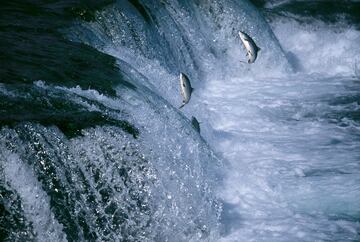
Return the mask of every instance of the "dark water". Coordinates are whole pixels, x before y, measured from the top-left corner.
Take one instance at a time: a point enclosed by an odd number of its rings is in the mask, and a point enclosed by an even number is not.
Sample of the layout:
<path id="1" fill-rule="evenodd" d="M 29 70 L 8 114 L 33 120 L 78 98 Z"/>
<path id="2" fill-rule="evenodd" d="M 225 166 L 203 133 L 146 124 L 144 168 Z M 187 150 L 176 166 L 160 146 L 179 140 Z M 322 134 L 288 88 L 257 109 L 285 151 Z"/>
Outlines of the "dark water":
<path id="1" fill-rule="evenodd" d="M 358 150 L 360 141 L 359 50 L 360 3 L 356 1 L 198 1 L 143 1 L 139 0 L 65 1 L 15 1 L 1 2 L 0 14 L 0 241 L 238 241 L 339 241 L 359 241 L 360 154 Z M 244 67 L 238 59 L 245 57 L 238 46 L 237 32 L 245 28 L 263 50 L 254 67 Z M 181 112 L 177 108 L 181 100 L 178 96 L 178 74 L 181 70 L 188 74 L 196 89 L 191 105 Z M 201 135 L 192 128 L 190 118 L 195 114 L 200 121 Z M 328 39 L 333 38 L 339 43 L 342 62 Z M 311 63 L 305 60 L 309 57 L 322 56 L 323 60 Z M 300 49 L 301 43 L 311 43 L 309 49 Z M 296 43 L 296 37 L 304 42 Z"/>
<path id="2" fill-rule="evenodd" d="M 136 88 L 122 78 L 114 58 L 103 54 L 88 46 L 71 42 L 63 37 L 60 30 L 67 27 L 75 18 L 91 21 L 94 17 L 94 12 L 110 2 L 108 1 L 100 1 L 84 3 L 80 1 L 64 2 L 9 1 L 1 5 L 1 59 L 2 65 L 0 74 L 3 87 L 16 93 L 16 97 L 11 98 L 1 93 L 1 125 L 13 125 L 22 121 L 36 121 L 45 125 L 55 124 L 62 130 L 70 136 L 79 132 L 82 128 L 94 126 L 98 124 L 113 123 L 115 122 L 99 112 L 85 113 L 80 106 L 70 102 L 64 102 L 61 92 L 51 94 L 33 87 L 33 81 L 44 80 L 49 84 L 73 87 L 77 85 L 84 88 L 93 88 L 109 95 L 116 95 L 112 87 L 116 84 Z M 136 134 L 135 128 L 125 121 L 118 124 L 131 133 Z"/>
<path id="3" fill-rule="evenodd" d="M 257 4 L 263 8 L 264 13 L 275 18 L 280 16 L 292 18 L 304 23 L 311 23 L 314 19 L 322 21 L 329 25 L 334 25 L 339 27 L 339 23 L 341 23 L 341 27 L 345 28 L 351 25 L 359 29 L 360 27 L 360 19 L 359 15 L 360 9 L 360 3 L 357 1 L 343 1 L 331 0 L 329 1 L 274 1 L 267 5 L 263 2 L 257 2 Z"/>

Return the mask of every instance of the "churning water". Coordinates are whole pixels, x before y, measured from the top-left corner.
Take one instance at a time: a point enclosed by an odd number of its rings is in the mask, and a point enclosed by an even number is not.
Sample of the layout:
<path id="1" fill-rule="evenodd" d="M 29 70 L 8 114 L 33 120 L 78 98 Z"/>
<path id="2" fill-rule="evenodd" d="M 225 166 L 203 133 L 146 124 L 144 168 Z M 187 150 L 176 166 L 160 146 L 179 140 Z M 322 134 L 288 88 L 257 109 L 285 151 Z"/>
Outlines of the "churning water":
<path id="1" fill-rule="evenodd" d="M 63 49 L 35 53 L 30 62 L 37 62 L 36 54 L 46 56 L 56 53 L 58 64 L 30 81 L 5 75 L 0 86 L 1 113 L 0 148 L 0 186 L 1 190 L 0 237 L 9 241 L 311 241 L 360 241 L 360 32 L 351 11 L 341 14 L 332 9 L 320 16 L 303 13 L 298 1 L 270 1 L 260 10 L 247 1 L 129 1 L 121 0 L 100 7 L 91 15 L 88 9 L 69 7 L 80 18 L 55 27 L 67 40 L 66 45 L 81 51 L 62 56 Z M 255 64 L 244 64 L 245 53 L 237 34 L 239 30 L 249 33 L 261 49 Z M 179 71 L 190 76 L 194 90 L 190 103 L 180 110 Z M 201 134 L 197 133 L 191 126 L 191 115 L 200 120 Z M 82 44 L 88 45 L 115 58 L 116 67 L 107 57 Z M 39 66 L 29 68 L 16 70 L 30 76 L 28 69 L 39 72 Z M 63 64 L 71 61 L 77 64 L 76 68 Z M 350 8 L 358 8 L 358 3 L 349 2 Z M 61 6 L 55 5 L 56 13 Z"/>

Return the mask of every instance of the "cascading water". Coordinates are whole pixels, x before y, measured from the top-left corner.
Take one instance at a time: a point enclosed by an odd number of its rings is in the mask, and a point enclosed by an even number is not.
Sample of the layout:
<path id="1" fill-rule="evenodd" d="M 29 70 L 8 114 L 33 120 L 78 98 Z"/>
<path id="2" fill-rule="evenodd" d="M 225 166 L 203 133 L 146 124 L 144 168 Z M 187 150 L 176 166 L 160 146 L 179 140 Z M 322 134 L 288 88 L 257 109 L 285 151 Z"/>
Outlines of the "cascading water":
<path id="1" fill-rule="evenodd" d="M 25 19 L 12 25 L 0 18 L 0 29 L 6 37 L 13 36 L 13 30 L 32 47 L 8 52 L 11 41 L 5 40 L 3 53 L 9 53 L 8 64 L 0 74 L 0 125 L 0 238 L 6 241 L 324 241 L 360 241 L 360 158 L 359 101 L 360 33 L 352 18 L 331 20 L 331 24 L 296 11 L 297 1 L 269 1 L 261 12 L 248 1 L 119 0 L 114 2 L 107 1 L 99 6 L 70 3 L 32 3 L 31 7 L 19 4 L 7 4 L 4 12 L 14 11 Z M 237 34 L 239 30 L 249 33 L 261 49 L 257 61 L 251 65 L 242 63 L 246 57 Z M 189 76 L 195 89 L 190 102 L 180 111 L 179 71 Z M 190 116 L 195 116 L 201 123 L 201 135 L 191 127 Z M 40 47 L 42 42 L 51 44 L 49 48 Z M 358 3 L 349 2 L 356 9 Z M 29 67 L 29 63 L 41 64 Z"/>

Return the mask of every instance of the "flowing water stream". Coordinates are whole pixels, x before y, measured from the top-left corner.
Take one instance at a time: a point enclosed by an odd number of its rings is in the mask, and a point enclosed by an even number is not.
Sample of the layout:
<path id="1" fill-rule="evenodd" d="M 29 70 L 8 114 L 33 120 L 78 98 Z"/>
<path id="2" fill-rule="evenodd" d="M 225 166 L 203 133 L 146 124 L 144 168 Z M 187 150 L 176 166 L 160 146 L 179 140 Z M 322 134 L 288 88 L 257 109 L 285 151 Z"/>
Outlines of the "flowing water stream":
<path id="1" fill-rule="evenodd" d="M 257 7 L 247 1 L 118 0 L 84 4 L 80 2 L 16 2 L 3 5 L 0 30 L 3 35 L 1 60 L 4 64 L 0 73 L 0 239 L 6 241 L 354 241 L 360 240 L 360 34 L 357 13 L 360 3 L 348 1 L 346 7 L 335 1 L 328 1 L 326 11 L 320 1 L 254 1 Z M 243 63 L 246 53 L 237 34 L 239 30 L 249 33 L 261 49 L 255 64 Z M 189 103 L 180 110 L 179 72 L 187 73 L 195 90 Z M 192 115 L 200 121 L 200 134 L 190 125 Z"/>

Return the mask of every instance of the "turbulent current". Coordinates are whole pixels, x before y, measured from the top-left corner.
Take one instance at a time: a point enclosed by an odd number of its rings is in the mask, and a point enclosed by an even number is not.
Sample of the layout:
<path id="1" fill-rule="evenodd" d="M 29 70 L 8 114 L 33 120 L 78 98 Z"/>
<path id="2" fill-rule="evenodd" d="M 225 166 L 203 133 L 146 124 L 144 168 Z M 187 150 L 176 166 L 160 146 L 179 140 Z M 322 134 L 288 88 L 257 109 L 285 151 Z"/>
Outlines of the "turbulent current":
<path id="1" fill-rule="evenodd" d="M 0 241 L 360 241 L 360 26 L 358 1 L 261 1 L 233 0 L 223 1 L 207 0 L 27 1 L 4 2 L 0 10 Z M 261 49 L 254 64 L 243 63 L 247 57 L 238 35 L 239 30 L 248 33 Z M 179 110 L 181 103 L 179 72 L 187 74 L 194 89 L 190 102 Z M 200 122 L 200 134 L 191 124 L 192 115 Z"/>

